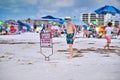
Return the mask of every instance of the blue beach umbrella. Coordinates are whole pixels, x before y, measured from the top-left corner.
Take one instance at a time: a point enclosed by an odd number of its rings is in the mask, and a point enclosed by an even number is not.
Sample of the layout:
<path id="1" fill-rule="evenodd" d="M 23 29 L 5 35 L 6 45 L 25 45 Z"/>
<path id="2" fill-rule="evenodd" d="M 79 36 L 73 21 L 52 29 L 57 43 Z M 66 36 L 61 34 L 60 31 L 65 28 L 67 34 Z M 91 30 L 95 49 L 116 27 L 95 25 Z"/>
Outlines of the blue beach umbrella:
<path id="1" fill-rule="evenodd" d="M 98 14 L 105 14 L 109 13 L 113 15 L 117 14 L 116 13 L 120 14 L 120 10 L 113 6 L 106 5 L 102 7 L 97 9 L 97 10 L 94 11 Z"/>

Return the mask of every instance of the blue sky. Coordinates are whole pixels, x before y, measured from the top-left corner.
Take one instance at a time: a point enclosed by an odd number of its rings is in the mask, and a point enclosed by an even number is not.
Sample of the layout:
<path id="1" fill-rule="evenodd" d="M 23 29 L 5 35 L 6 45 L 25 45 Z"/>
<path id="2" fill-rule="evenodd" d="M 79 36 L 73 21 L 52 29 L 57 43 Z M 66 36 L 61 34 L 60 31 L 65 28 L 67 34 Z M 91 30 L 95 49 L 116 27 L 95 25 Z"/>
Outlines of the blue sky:
<path id="1" fill-rule="evenodd" d="M 115 6 L 115 7 L 120 9 L 120 0 L 0 0 L 0 20 L 13 19 L 25 19 L 29 18 L 34 19 L 38 19 L 43 16 L 47 15 L 51 15 L 56 17 L 60 17 L 71 16 L 71 17 L 75 16 L 79 17 L 81 12 L 82 13 L 92 12 L 96 9 L 105 5 L 111 5 Z"/>

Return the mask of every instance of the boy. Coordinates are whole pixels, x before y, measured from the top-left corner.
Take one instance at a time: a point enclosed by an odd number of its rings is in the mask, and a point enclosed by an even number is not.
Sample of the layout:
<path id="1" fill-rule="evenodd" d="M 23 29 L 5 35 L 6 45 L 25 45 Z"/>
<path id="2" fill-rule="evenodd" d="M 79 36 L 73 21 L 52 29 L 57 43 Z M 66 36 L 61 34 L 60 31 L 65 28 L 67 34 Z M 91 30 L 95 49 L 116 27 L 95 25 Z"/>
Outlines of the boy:
<path id="1" fill-rule="evenodd" d="M 104 47 L 105 50 L 106 46 L 109 50 L 109 46 L 111 42 L 112 32 L 112 27 L 111 29 L 112 25 L 112 24 L 113 23 L 109 22 L 107 27 L 105 29 L 105 33 L 106 33 L 105 37 L 107 41 L 107 43 Z"/>

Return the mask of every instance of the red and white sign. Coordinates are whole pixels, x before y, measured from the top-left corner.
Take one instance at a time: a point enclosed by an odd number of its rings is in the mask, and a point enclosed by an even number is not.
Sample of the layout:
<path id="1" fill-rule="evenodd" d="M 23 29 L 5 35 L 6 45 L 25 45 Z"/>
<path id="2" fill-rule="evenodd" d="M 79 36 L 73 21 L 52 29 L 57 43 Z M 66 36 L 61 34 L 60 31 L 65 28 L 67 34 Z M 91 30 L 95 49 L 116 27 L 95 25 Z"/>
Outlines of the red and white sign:
<path id="1" fill-rule="evenodd" d="M 43 47 L 52 47 L 52 34 L 50 33 L 40 33 L 40 46 Z"/>

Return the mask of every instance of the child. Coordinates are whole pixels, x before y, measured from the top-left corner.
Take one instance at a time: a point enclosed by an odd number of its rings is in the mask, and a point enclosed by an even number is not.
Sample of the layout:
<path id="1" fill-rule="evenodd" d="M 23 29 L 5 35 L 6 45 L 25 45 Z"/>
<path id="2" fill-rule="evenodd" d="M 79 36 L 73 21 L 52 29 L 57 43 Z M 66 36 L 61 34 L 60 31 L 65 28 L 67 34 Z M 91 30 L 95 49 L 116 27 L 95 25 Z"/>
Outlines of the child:
<path id="1" fill-rule="evenodd" d="M 111 42 L 112 32 L 112 27 L 111 29 L 112 24 L 113 23 L 109 22 L 107 27 L 105 29 L 105 33 L 106 33 L 105 37 L 107 41 L 107 43 L 104 47 L 105 50 L 106 46 L 109 50 L 109 46 Z"/>

